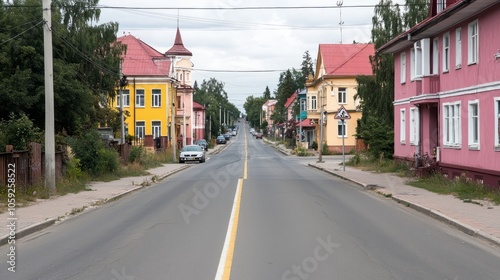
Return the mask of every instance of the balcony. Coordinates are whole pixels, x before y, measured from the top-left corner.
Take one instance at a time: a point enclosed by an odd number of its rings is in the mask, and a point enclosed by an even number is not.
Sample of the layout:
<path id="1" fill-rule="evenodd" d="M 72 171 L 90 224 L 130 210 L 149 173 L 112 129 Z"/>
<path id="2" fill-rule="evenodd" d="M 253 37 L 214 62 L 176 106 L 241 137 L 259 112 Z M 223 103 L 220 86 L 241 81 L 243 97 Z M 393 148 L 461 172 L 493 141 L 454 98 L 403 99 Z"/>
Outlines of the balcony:
<path id="1" fill-rule="evenodd" d="M 417 80 L 416 83 L 416 93 L 417 95 L 428 94 L 432 94 L 440 92 L 440 76 L 438 75 L 433 75 L 429 76 L 423 76 L 421 80 Z"/>

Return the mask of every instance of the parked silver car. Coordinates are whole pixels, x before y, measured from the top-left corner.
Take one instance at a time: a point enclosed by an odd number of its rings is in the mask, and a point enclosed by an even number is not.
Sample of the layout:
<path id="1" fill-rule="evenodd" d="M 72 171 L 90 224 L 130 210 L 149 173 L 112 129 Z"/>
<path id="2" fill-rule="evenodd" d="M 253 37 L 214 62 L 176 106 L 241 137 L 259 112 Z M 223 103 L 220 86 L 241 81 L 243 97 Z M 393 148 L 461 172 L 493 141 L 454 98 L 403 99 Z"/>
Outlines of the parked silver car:
<path id="1" fill-rule="evenodd" d="M 179 159 L 179 163 L 183 163 L 187 161 L 198 161 L 201 163 L 205 162 L 206 158 L 205 156 L 205 152 L 204 148 L 198 145 L 186 145 L 188 146 L 184 146 L 180 153 Z"/>

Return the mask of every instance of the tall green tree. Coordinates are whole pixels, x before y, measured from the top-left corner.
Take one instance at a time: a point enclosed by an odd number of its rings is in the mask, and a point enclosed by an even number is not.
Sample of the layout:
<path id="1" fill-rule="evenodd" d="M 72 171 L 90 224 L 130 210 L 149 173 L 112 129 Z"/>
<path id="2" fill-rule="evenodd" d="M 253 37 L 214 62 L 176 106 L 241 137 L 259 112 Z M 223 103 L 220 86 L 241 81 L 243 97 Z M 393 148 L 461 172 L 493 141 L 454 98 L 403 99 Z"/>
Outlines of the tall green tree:
<path id="1" fill-rule="evenodd" d="M 219 132 L 223 132 L 224 128 L 220 126 L 224 121 L 224 112 L 227 112 L 235 118 L 240 115 L 240 112 L 235 105 L 229 102 L 227 93 L 224 88 L 224 83 L 218 81 L 214 78 L 210 78 L 208 81 L 204 79 L 199 87 L 195 90 L 193 98 L 195 101 L 205 106 L 206 110 L 206 116 L 211 123 L 207 123 L 207 126 L 213 131 L 209 132 L 213 136 L 217 136 Z"/>
<path id="2" fill-rule="evenodd" d="M 98 0 L 81 1 L 73 0 L 57 0 L 52 3 L 52 16 L 54 87 L 55 132 L 67 131 L 70 135 L 96 125 L 108 109 L 106 101 L 115 96 L 116 82 L 119 76 L 118 72 L 121 52 L 124 48 L 115 43 L 118 23 L 97 24 L 100 12 L 97 6 Z M 0 96 L 0 118 L 6 119 L 10 113 L 25 114 L 35 121 L 34 126 L 44 128 L 44 73 L 42 8 L 40 0 L 15 0 L 7 3 L 0 1 L 0 41 L 5 43 L 0 45 L 0 82 L 3 92 Z"/>
<path id="3" fill-rule="evenodd" d="M 267 100 L 271 99 L 271 93 L 268 86 L 266 86 L 266 88 L 263 94 L 263 98 Z"/>
<path id="4" fill-rule="evenodd" d="M 394 89 L 394 59 L 392 54 L 384 54 L 376 52 L 370 59 L 374 76 L 361 76 L 357 78 L 358 86 L 358 92 L 355 98 L 359 98 L 361 107 L 363 113 L 361 121 L 358 124 L 357 135 L 365 140 L 372 151 L 373 156 L 378 157 L 381 153 L 385 156 L 391 157 L 393 153 L 393 134 L 389 133 L 378 133 L 381 131 L 393 131 L 394 127 L 394 113 L 393 109 Z M 425 6 L 425 0 L 407 0 L 407 8 L 406 13 L 402 13 L 398 4 L 393 4 L 392 0 L 381 0 L 375 8 L 375 13 L 372 19 L 372 41 L 377 49 L 381 47 L 395 37 L 403 32 L 408 24 L 415 24 L 424 19 L 428 14 L 428 9 L 421 6 Z"/>
<path id="5" fill-rule="evenodd" d="M 286 110 L 284 107 L 286 101 L 298 88 L 298 83 L 292 75 L 292 71 L 290 69 L 282 73 L 281 73 L 277 91 L 276 89 L 275 96 L 277 101 L 274 112 L 271 118 L 275 123 L 282 123 L 286 121 Z"/>
<path id="6" fill-rule="evenodd" d="M 383 124 L 389 130 L 393 130 L 393 98 L 394 62 L 392 54 L 383 54 L 376 52 L 375 55 L 370 57 L 370 61 L 374 76 L 362 76 L 357 78 L 358 88 L 356 98 L 360 98 L 360 103 L 363 113 L 362 117 L 358 127 L 358 136 L 362 138 L 370 145 L 370 141 L 374 138 L 369 136 L 379 127 L 374 127 L 373 124 Z M 380 47 L 396 36 L 403 32 L 403 18 L 398 4 L 394 5 L 391 0 L 381 0 L 375 8 L 375 13 L 372 19 L 372 41 L 375 45 L 375 49 Z M 392 152 L 385 155 L 392 156 Z M 393 139 L 385 139 L 388 141 L 393 141 Z"/>
<path id="7" fill-rule="evenodd" d="M 309 51 L 306 51 L 303 56 L 303 60 L 301 65 L 301 69 L 303 80 L 304 86 L 306 81 L 309 75 L 313 75 L 314 76 L 313 62 L 311 57 L 309 53 Z M 306 86 L 302 87 L 300 88 L 306 88 L 304 87 Z"/>

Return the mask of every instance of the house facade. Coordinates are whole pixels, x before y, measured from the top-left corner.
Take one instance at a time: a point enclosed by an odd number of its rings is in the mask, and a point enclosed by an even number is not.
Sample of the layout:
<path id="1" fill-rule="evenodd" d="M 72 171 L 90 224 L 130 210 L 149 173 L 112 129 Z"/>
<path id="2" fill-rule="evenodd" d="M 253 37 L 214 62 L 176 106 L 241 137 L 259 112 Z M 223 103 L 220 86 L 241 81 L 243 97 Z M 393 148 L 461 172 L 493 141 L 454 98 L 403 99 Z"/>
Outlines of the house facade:
<path id="1" fill-rule="evenodd" d="M 362 75 L 370 76 L 373 75 L 369 57 L 374 54 L 374 44 L 320 44 L 318 52 L 316 69 L 314 78 L 310 76 L 306 83 L 306 91 L 307 117 L 310 121 L 309 123 L 314 125 L 315 141 L 319 146 L 321 135 L 321 123 L 323 123 L 323 142 L 327 147 L 329 151 L 336 152 L 342 152 L 342 137 L 344 141 L 345 150 L 348 152 L 356 148 L 356 136 L 357 119 L 361 119 L 361 112 L 359 109 L 359 100 L 355 100 L 354 97 L 357 93 L 357 86 L 356 77 Z M 335 115 L 341 106 L 345 107 L 351 118 L 343 121 L 335 119 Z"/>
<path id="2" fill-rule="evenodd" d="M 179 142 L 183 145 L 189 144 L 193 135 L 194 121 L 191 117 L 193 113 L 192 89 L 190 75 L 192 64 L 189 59 L 193 55 L 183 46 L 179 28 L 177 30 L 174 46 L 164 54 L 158 51 L 133 35 L 126 35 L 118 38 L 117 41 L 127 46 L 127 50 L 122 57 L 122 73 L 127 83 L 122 89 L 123 109 L 127 116 L 125 122 L 125 133 L 142 143 L 144 140 L 148 146 L 156 138 L 166 138 L 169 144 Z M 119 110 L 121 105 L 119 93 L 111 105 Z"/>
<path id="3" fill-rule="evenodd" d="M 395 159 L 412 161 L 423 156 L 431 158 L 444 175 L 453 178 L 465 173 L 468 177 L 491 186 L 500 187 L 500 37 L 497 30 L 500 25 L 500 2 L 495 0 L 442 1 L 431 0 L 431 9 L 429 18 L 401 34 L 377 50 L 377 52 L 394 54 L 394 95 Z"/>
<path id="4" fill-rule="evenodd" d="M 277 100 L 272 99 L 268 99 L 262 106 L 262 122 L 267 121 L 267 129 L 268 133 L 270 132 L 274 132 L 275 128 L 274 127 L 274 122 L 271 118 L 274 112 L 277 101 Z"/>

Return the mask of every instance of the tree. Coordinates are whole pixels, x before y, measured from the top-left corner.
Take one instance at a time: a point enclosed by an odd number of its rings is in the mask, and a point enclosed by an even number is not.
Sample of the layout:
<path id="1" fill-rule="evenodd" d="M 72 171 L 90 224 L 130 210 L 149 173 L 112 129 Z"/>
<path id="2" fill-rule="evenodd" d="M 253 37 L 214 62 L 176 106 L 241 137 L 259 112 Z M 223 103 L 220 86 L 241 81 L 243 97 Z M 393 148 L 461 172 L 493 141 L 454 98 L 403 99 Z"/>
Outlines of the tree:
<path id="1" fill-rule="evenodd" d="M 313 64 L 312 59 L 310 56 L 309 51 L 306 51 L 303 56 L 303 61 L 301 65 L 301 70 L 303 78 L 303 82 L 305 86 L 305 82 L 310 74 L 314 76 Z M 300 87 L 303 88 L 305 87 Z"/>
<path id="2" fill-rule="evenodd" d="M 268 86 L 266 86 L 266 88 L 263 94 L 263 98 L 267 100 L 271 99 L 271 93 Z"/>
<path id="3" fill-rule="evenodd" d="M 375 138 L 365 137 L 371 135 L 376 128 L 372 125 L 378 123 L 385 125 L 393 131 L 393 108 L 392 104 L 394 95 L 393 91 L 394 69 L 393 55 L 389 54 L 383 54 L 376 52 L 375 55 L 370 57 L 370 61 L 374 75 L 370 77 L 366 76 L 357 77 L 358 89 L 356 97 L 361 99 L 360 105 L 363 112 L 362 118 L 359 123 L 358 136 L 364 139 L 369 146 L 372 144 L 369 142 Z M 398 5 L 393 5 L 391 0 L 381 0 L 375 8 L 375 14 L 372 19 L 372 40 L 375 45 L 375 49 L 380 47 L 391 39 L 398 35 L 403 31 L 402 16 Z M 392 156 L 392 153 L 387 153 L 386 156 Z M 384 135 L 379 136 L 384 138 Z"/>
<path id="4" fill-rule="evenodd" d="M 276 99 L 277 101 L 274 112 L 271 118 L 275 123 L 283 123 L 286 119 L 286 111 L 284 106 L 287 99 L 298 89 L 297 83 L 293 78 L 291 69 L 280 74 L 280 83 L 278 84 L 278 88 L 275 93 Z"/>
<path id="5" fill-rule="evenodd" d="M 383 153 L 387 157 L 391 157 L 393 153 L 393 135 L 389 133 L 380 133 L 380 131 L 393 131 L 394 127 L 393 98 L 394 100 L 394 60 L 392 54 L 384 54 L 376 52 L 370 59 L 374 76 L 361 76 L 357 78 L 358 86 L 357 95 L 354 97 L 360 99 L 360 104 L 363 114 L 357 130 L 357 135 L 365 141 L 374 152 L 372 155 L 376 157 Z M 372 41 L 375 45 L 375 49 L 379 48 L 404 31 L 405 24 L 411 24 L 416 22 L 425 18 L 429 10 L 421 8 L 426 0 L 407 0 L 408 5 L 406 13 L 402 14 L 398 4 L 393 4 L 391 0 L 381 0 L 375 8 L 375 14 L 372 19 Z"/>
<path id="6" fill-rule="evenodd" d="M 53 40 L 54 97 L 55 127 L 56 133 L 66 130 L 70 135 L 90 127 L 95 127 L 101 118 L 101 112 L 108 109 L 106 105 L 101 103 L 102 99 L 114 97 L 120 59 L 123 47 L 116 43 L 117 23 L 96 24 L 101 10 L 96 8 L 98 1 L 53 0 L 52 24 Z M 10 3 L 0 2 L 0 40 L 5 43 L 0 46 L 0 83 L 3 91 L 0 97 L 0 118 L 7 118 L 10 113 L 25 114 L 34 121 L 34 126 L 44 128 L 44 77 L 42 1 L 34 0 L 17 0 Z"/>
<path id="7" fill-rule="evenodd" d="M 404 24 L 405 28 L 410 28 L 416 25 L 427 18 L 429 15 L 429 0 L 406 0 L 405 12 L 404 17 Z"/>

